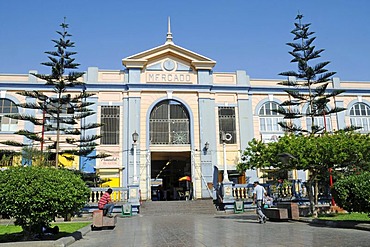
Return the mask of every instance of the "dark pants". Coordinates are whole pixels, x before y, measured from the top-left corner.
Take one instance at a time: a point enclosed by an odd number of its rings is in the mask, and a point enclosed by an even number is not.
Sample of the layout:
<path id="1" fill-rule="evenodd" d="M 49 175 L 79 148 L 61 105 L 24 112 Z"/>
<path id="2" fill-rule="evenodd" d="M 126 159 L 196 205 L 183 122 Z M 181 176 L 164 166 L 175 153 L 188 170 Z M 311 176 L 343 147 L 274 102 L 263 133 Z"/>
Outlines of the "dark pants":
<path id="1" fill-rule="evenodd" d="M 112 214 L 114 208 L 114 204 L 113 203 L 111 204 L 107 203 L 109 204 L 105 204 L 103 208 L 103 213 L 104 217 L 105 215 L 109 215 Z"/>

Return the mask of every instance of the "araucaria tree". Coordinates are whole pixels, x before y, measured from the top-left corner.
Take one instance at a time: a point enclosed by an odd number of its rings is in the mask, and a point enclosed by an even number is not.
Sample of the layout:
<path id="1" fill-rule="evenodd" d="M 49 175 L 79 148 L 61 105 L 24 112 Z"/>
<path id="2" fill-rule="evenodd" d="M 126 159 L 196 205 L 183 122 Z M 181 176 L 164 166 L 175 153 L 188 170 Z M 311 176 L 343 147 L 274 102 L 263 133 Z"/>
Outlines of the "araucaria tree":
<path id="1" fill-rule="evenodd" d="M 239 170 L 252 167 L 261 168 L 273 166 L 285 170 L 298 169 L 308 171 L 310 175 L 307 184 L 311 207 L 311 212 L 316 213 L 315 206 L 318 201 L 318 179 L 321 179 L 328 174 L 328 169 L 338 165 L 335 162 L 335 156 L 331 156 L 326 151 L 322 156 L 322 151 L 326 150 L 331 145 L 322 146 L 320 141 L 331 140 L 326 132 L 326 116 L 346 110 L 345 108 L 337 107 L 335 103 L 335 97 L 345 91 L 337 90 L 329 87 L 333 76 L 337 72 L 330 72 L 326 67 L 330 62 L 321 60 L 321 55 L 324 49 L 317 49 L 313 44 L 316 38 L 313 36 L 314 32 L 310 31 L 311 24 L 306 24 L 302 23 L 303 15 L 299 14 L 296 17 L 295 27 L 291 32 L 294 36 L 294 42 L 286 44 L 293 49 L 289 52 L 293 57 L 290 63 L 296 63 L 298 68 L 297 71 L 288 71 L 278 74 L 286 77 L 288 79 L 278 84 L 285 86 L 288 99 L 281 103 L 279 108 L 275 111 L 284 116 L 284 121 L 279 123 L 283 130 L 292 135 L 287 135 L 280 139 L 277 144 L 265 144 L 255 140 L 249 143 L 250 147 L 246 149 L 243 155 L 244 159 L 239 166 Z M 306 129 L 294 119 L 302 119 L 307 121 Z M 279 160 L 283 157 L 292 157 L 283 161 Z M 330 163 L 325 157 L 332 159 Z M 315 190 L 311 191 L 314 183 Z M 325 120 L 320 122 L 321 119 Z"/>
<path id="2" fill-rule="evenodd" d="M 287 76 L 287 80 L 280 83 L 279 84 L 293 88 L 285 91 L 288 95 L 289 99 L 280 104 L 280 108 L 276 111 L 284 116 L 285 121 L 278 124 L 287 132 L 294 133 L 301 133 L 316 134 L 325 131 L 325 124 L 320 124 L 316 121 L 317 117 L 324 117 L 325 122 L 325 116 L 345 110 L 345 108 L 335 107 L 335 101 L 332 108 L 328 108 L 328 103 L 338 95 L 345 91 L 342 90 L 328 89 L 331 78 L 337 72 L 330 72 L 325 68 L 330 62 L 326 61 L 313 64 L 316 59 L 320 58 L 324 49 L 318 49 L 312 44 L 316 38 L 311 36 L 315 33 L 308 30 L 311 24 L 303 24 L 301 21 L 304 15 L 298 14 L 296 18 L 295 28 L 291 32 L 294 36 L 294 43 L 287 43 L 293 50 L 288 53 L 293 56 L 292 63 L 297 63 L 298 71 L 289 71 L 281 73 L 278 75 Z M 304 118 L 309 119 L 310 123 L 309 127 L 305 129 L 295 124 L 293 120 L 298 118 Z"/>
<path id="3" fill-rule="evenodd" d="M 36 127 L 32 130 L 19 130 L 15 134 L 23 135 L 27 141 L 20 143 L 12 141 L 3 142 L 4 144 L 22 147 L 37 147 L 39 142 L 40 151 L 44 152 L 44 143 L 48 156 L 54 158 L 56 167 L 65 165 L 58 159 L 61 157 L 70 160 L 77 156 L 85 157 L 92 159 L 107 156 L 104 154 L 97 154 L 94 152 L 97 145 L 96 141 L 101 137 L 98 135 L 85 135 L 86 131 L 100 127 L 102 125 L 83 120 L 96 113 L 88 107 L 93 104 L 86 99 L 94 94 L 86 93 L 86 86 L 81 79 L 84 73 L 74 71 L 78 69 L 79 64 L 75 62 L 74 56 L 77 52 L 68 50 L 74 47 L 74 43 L 70 39 L 71 35 L 67 32 L 68 24 L 64 21 L 61 25 L 61 31 L 57 31 L 59 39 L 52 40 L 55 45 L 55 51 L 47 51 L 49 61 L 42 64 L 51 68 L 51 74 L 41 74 L 35 73 L 34 76 L 46 82 L 44 91 L 23 91 L 18 94 L 28 97 L 28 102 L 17 105 L 20 107 L 33 110 L 34 114 L 23 113 L 14 115 L 7 116 L 14 119 L 29 121 Z M 42 159 L 41 164 L 45 163 Z"/>
<path id="4" fill-rule="evenodd" d="M 297 63 L 298 71 L 290 71 L 279 73 L 283 76 L 287 76 L 287 80 L 280 83 L 279 84 L 292 88 L 284 91 L 288 94 L 289 99 L 281 103 L 277 112 L 283 115 L 285 121 L 279 123 L 285 132 L 297 134 L 308 134 L 310 138 L 326 132 L 326 116 L 335 113 L 340 112 L 345 110 L 345 108 L 337 107 L 335 103 L 335 97 L 345 91 L 327 88 L 331 82 L 332 77 L 337 72 L 331 72 L 325 67 L 331 62 L 327 61 L 320 61 L 315 63 L 320 57 L 324 49 L 317 49 L 313 44 L 316 38 L 312 36 L 315 33 L 309 30 L 311 23 L 306 24 L 302 23 L 303 15 L 299 14 L 296 17 L 295 27 L 291 32 L 294 36 L 294 40 L 298 42 L 287 43 L 293 50 L 289 52 L 293 57 L 291 63 Z M 308 190 L 310 197 L 311 207 L 316 215 L 315 207 L 312 206 L 317 204 L 318 182 L 318 173 L 311 173 L 308 182 Z M 301 118 L 306 119 L 306 128 L 302 128 L 301 126 L 294 123 L 294 119 L 299 119 Z M 322 161 L 318 160 L 313 166 L 320 167 L 324 165 Z M 313 181 L 315 181 L 315 189 L 313 194 L 311 190 Z M 329 108 L 329 102 L 334 99 L 334 103 Z M 319 123 L 319 118 L 323 118 L 323 122 Z"/>

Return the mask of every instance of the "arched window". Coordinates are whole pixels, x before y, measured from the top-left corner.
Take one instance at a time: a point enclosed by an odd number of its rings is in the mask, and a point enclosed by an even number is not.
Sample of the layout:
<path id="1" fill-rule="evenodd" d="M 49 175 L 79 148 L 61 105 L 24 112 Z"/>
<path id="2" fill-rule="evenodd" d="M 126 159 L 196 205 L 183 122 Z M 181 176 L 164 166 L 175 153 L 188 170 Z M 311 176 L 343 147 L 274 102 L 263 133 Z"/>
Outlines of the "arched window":
<path id="1" fill-rule="evenodd" d="M 1 131 L 17 131 L 18 121 L 17 119 L 12 119 L 5 116 L 6 115 L 16 114 L 18 113 L 18 109 L 14 102 L 10 101 L 12 100 L 4 99 L 0 99 L 0 123 Z"/>
<path id="2" fill-rule="evenodd" d="M 359 130 L 362 132 L 369 132 L 370 130 L 370 107 L 367 105 L 363 103 L 357 103 L 353 105 L 350 110 L 350 121 L 351 125 L 361 127 L 363 128 Z"/>
<path id="3" fill-rule="evenodd" d="M 317 126 L 325 128 L 326 131 L 332 131 L 331 117 L 328 115 L 323 114 L 323 112 L 322 110 L 318 112 L 320 113 L 318 114 L 322 114 L 324 115 L 322 116 L 315 116 L 314 119 L 314 124 Z M 307 130 L 309 130 L 310 132 L 312 125 L 312 119 L 309 115 L 308 117 L 306 117 Z M 306 114 L 310 114 L 310 107 L 308 107 L 306 113 Z M 328 112 L 329 110 L 326 106 L 326 111 L 324 112 Z M 324 117 L 325 115 L 325 119 Z"/>
<path id="4" fill-rule="evenodd" d="M 277 112 L 276 112 L 272 110 L 276 110 L 280 107 L 278 103 L 271 101 L 264 103 L 261 107 L 259 111 L 260 127 L 260 131 L 263 132 L 282 132 L 282 130 L 279 124 L 278 123 L 283 121 L 283 115 L 282 115 Z"/>
<path id="5" fill-rule="evenodd" d="M 180 103 L 176 101 L 172 100 L 166 100 L 157 104 L 153 109 L 150 115 L 150 136 L 151 144 L 170 144 L 174 145 L 183 144 L 190 144 L 190 135 L 189 131 L 190 127 L 189 115 L 185 107 Z"/>

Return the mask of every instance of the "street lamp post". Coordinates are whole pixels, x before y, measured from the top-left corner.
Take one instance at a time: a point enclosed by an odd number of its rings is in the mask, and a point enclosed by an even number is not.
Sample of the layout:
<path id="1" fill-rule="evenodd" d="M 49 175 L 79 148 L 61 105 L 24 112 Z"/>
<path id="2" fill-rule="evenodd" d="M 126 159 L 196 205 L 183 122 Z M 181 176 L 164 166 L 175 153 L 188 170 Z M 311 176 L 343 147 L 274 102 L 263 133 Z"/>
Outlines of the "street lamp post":
<path id="1" fill-rule="evenodd" d="M 223 182 L 229 182 L 228 172 L 227 170 L 226 153 L 226 141 L 230 141 L 232 137 L 231 134 L 228 133 L 222 132 L 221 137 L 223 145 L 223 157 L 224 173 Z"/>
<path id="2" fill-rule="evenodd" d="M 221 135 L 221 139 L 223 146 L 223 156 L 224 174 L 222 184 L 222 193 L 223 199 L 222 197 L 223 204 L 225 211 L 233 211 L 235 206 L 234 203 L 235 203 L 235 199 L 233 196 L 233 182 L 230 181 L 228 175 L 226 157 L 226 142 L 231 140 L 233 136 L 229 133 L 222 132 Z"/>
<path id="3" fill-rule="evenodd" d="M 136 165 L 137 161 L 137 143 L 139 135 L 138 134 L 135 129 L 135 131 L 132 135 L 133 141 L 133 156 L 134 154 L 133 161 L 133 167 L 134 165 L 133 173 L 134 171 L 133 177 L 134 175 L 133 182 L 135 184 L 137 184 L 138 181 L 137 176 L 137 163 Z"/>
<path id="4" fill-rule="evenodd" d="M 129 192 L 128 195 L 128 202 L 131 206 L 133 216 L 139 212 L 140 204 L 140 190 L 138 182 L 137 169 L 137 143 L 139 138 L 139 134 L 135 131 L 132 135 L 133 147 L 133 176 L 132 183 L 128 185 Z"/>

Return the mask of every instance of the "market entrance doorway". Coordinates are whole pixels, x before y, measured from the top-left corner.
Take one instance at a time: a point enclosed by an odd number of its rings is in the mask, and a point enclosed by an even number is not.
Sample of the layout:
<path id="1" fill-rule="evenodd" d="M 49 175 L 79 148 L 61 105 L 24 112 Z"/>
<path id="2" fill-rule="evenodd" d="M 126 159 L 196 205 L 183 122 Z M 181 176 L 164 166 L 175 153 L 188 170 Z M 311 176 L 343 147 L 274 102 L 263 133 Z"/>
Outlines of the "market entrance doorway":
<path id="1" fill-rule="evenodd" d="M 152 201 L 160 201 L 183 200 L 188 200 L 192 199 L 193 194 L 191 176 L 191 157 L 190 152 L 152 152 L 151 157 L 151 195 Z"/>

